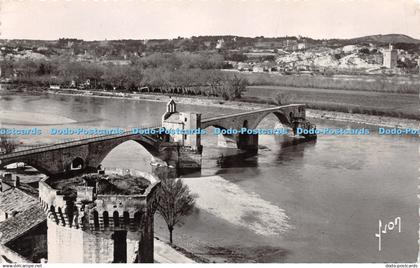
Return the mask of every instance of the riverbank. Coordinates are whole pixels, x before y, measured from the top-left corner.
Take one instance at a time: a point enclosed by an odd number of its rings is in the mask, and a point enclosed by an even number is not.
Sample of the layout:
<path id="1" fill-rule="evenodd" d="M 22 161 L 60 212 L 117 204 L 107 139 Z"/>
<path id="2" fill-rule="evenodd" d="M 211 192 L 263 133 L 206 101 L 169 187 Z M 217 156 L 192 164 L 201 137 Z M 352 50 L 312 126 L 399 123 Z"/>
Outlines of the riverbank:
<path id="1" fill-rule="evenodd" d="M 227 101 L 215 98 L 191 97 L 172 96 L 152 94 L 148 94 L 110 93 L 100 92 L 100 96 L 97 92 L 91 91 L 62 91 L 48 91 L 49 94 L 72 95 L 91 97 L 125 99 L 160 102 L 168 102 L 170 98 L 174 99 L 177 103 L 192 105 L 206 106 L 244 110 L 254 110 L 264 108 L 273 107 L 273 105 L 267 104 L 255 103 L 236 101 Z M 308 119 L 312 118 L 345 122 L 370 125 L 382 127 L 399 128 L 420 128 L 420 123 L 418 120 L 391 117 L 360 114 L 339 112 L 310 109 L 306 109 Z"/>

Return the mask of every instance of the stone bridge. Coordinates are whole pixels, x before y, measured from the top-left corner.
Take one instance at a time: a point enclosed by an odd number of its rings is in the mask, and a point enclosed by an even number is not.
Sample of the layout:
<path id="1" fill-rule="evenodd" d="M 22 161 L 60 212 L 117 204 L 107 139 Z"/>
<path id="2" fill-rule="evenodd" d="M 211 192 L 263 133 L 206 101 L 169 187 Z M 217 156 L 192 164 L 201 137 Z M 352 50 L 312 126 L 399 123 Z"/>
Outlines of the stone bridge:
<path id="1" fill-rule="evenodd" d="M 62 176 L 66 175 L 71 176 L 83 172 L 96 172 L 104 158 L 117 146 L 124 142 L 131 140 L 136 142 L 143 146 L 152 156 L 165 160 L 165 140 L 165 135 L 146 135 L 134 134 L 130 131 L 119 135 L 106 135 L 60 143 L 52 145 L 0 155 L 0 167 L 13 163 L 22 162 L 35 168 L 39 171 L 49 176 Z M 169 147 L 173 147 L 172 143 L 168 143 Z"/>
<path id="2" fill-rule="evenodd" d="M 314 128 L 315 126 L 310 124 L 306 119 L 305 106 L 300 104 L 292 104 L 290 105 L 281 106 L 234 114 L 218 116 L 201 120 L 201 128 L 204 129 L 211 126 L 223 129 L 234 129 L 239 130 L 243 128 L 252 130 L 257 128 L 259 124 L 264 118 L 270 114 L 274 115 L 284 127 L 290 127 L 296 135 L 296 128 L 306 128 L 304 129 Z M 237 148 L 249 151 L 256 150 L 258 149 L 258 134 L 236 134 L 230 135 L 226 134 L 219 136 L 219 144 L 232 142 L 237 144 Z M 316 138 L 316 136 L 308 135 L 304 137 L 310 139 Z"/>
<path id="3" fill-rule="evenodd" d="M 162 126 L 147 127 L 143 129 L 155 130 L 157 134 L 135 134 L 131 130 L 118 135 L 107 135 L 67 142 L 4 154 L 0 154 L 0 168 L 13 163 L 22 162 L 35 168 L 41 172 L 51 177 L 58 176 L 71 176 L 84 172 L 93 172 L 97 171 L 103 160 L 115 147 L 124 142 L 131 140 L 136 142 L 143 146 L 152 156 L 150 171 L 160 177 L 176 176 L 186 170 L 199 170 L 201 166 L 201 155 L 202 151 L 201 140 L 201 134 L 186 135 L 182 134 L 165 134 L 157 131 L 163 129 L 180 129 L 184 130 L 203 129 L 212 126 L 224 129 L 255 129 L 262 120 L 269 114 L 274 114 L 283 125 L 292 128 L 294 132 L 299 127 L 308 129 L 314 127 L 305 118 L 305 105 L 288 105 L 228 115 L 223 115 L 205 119 L 201 119 L 201 114 L 177 112 L 175 103 L 172 99 L 167 105 L 167 112 L 162 116 Z M 231 139 L 236 143 L 238 149 L 254 152 L 258 150 L 258 134 L 239 134 L 237 135 L 220 135 L 219 137 Z M 304 138 L 314 138 L 317 136 L 308 136 Z"/>

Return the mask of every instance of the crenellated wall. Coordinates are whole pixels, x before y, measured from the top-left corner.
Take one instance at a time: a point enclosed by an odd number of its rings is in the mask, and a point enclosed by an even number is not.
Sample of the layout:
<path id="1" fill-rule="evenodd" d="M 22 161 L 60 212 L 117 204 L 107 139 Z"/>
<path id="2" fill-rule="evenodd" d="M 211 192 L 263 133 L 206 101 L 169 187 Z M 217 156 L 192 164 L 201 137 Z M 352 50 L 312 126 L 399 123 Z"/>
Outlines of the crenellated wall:
<path id="1" fill-rule="evenodd" d="M 49 178 L 42 180 L 39 184 L 39 198 L 48 216 L 48 262 L 111 262 L 116 258 L 113 252 L 122 246 L 126 247 L 126 261 L 153 262 L 153 216 L 157 207 L 157 191 L 160 185 L 159 178 L 147 173 L 137 172 L 136 175 L 141 176 L 149 180 L 150 184 L 143 194 L 129 195 L 97 195 L 91 186 L 77 186 L 77 200 L 69 200 L 56 189 L 52 188 L 48 183 Z M 125 234 L 124 242 L 115 242 L 117 232 Z"/>

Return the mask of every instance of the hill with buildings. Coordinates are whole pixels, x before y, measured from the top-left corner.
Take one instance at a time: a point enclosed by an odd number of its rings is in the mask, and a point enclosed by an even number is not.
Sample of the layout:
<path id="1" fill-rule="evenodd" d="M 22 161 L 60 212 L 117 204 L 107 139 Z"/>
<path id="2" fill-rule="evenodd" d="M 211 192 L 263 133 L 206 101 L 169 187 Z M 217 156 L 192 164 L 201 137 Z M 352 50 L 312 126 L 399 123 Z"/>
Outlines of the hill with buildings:
<path id="1" fill-rule="evenodd" d="M 317 74 L 321 75 L 342 74 L 417 74 L 419 70 L 420 40 L 399 34 L 366 36 L 352 39 L 341 39 L 319 40 L 301 36 L 271 37 L 243 37 L 231 35 L 223 36 L 194 36 L 189 38 L 129 40 L 113 40 L 87 41 L 71 38 L 61 38 L 57 40 L 0 40 L 0 78 L 2 82 L 16 82 L 46 85 L 57 84 L 68 87 L 91 88 L 117 88 L 128 89 L 148 87 L 169 88 L 176 86 L 207 85 L 216 83 L 214 77 L 215 71 L 258 72 L 285 74 Z"/>
<path id="2" fill-rule="evenodd" d="M 420 40 L 411 37 L 406 35 L 400 34 L 388 34 L 384 35 L 373 35 L 356 38 L 350 39 L 352 42 L 357 43 L 364 43 L 385 44 L 390 44 L 388 43 L 394 44 L 398 43 L 415 44 L 420 44 Z"/>

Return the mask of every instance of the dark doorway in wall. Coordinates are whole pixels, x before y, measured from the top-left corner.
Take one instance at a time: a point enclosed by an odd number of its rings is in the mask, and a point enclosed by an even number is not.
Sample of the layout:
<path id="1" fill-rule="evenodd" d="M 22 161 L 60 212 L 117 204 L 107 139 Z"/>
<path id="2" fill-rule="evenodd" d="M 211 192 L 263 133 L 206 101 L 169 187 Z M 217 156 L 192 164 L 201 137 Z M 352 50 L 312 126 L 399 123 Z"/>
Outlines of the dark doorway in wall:
<path id="1" fill-rule="evenodd" d="M 71 164 L 71 170 L 79 170 L 83 169 L 84 161 L 80 158 L 78 157 L 74 159 Z"/>
<path id="2" fill-rule="evenodd" d="M 115 231 L 113 235 L 114 245 L 114 259 L 113 263 L 127 263 L 127 240 L 126 242 L 127 236 L 127 231 Z"/>

